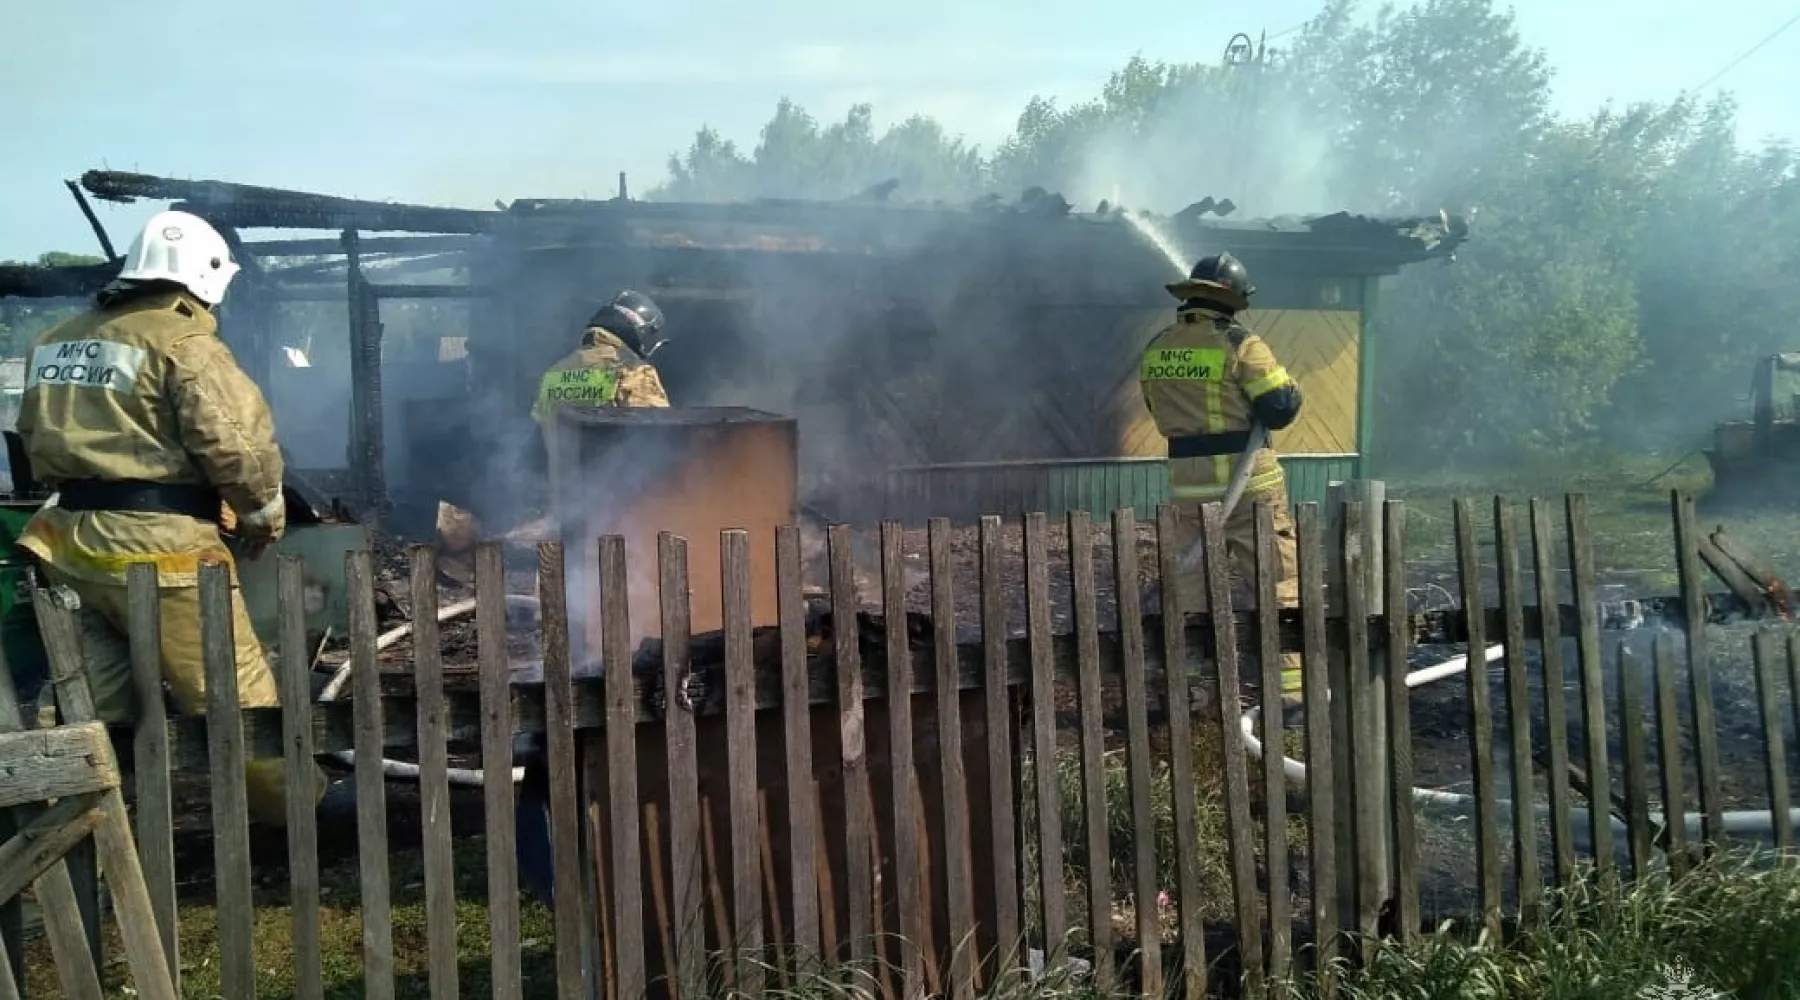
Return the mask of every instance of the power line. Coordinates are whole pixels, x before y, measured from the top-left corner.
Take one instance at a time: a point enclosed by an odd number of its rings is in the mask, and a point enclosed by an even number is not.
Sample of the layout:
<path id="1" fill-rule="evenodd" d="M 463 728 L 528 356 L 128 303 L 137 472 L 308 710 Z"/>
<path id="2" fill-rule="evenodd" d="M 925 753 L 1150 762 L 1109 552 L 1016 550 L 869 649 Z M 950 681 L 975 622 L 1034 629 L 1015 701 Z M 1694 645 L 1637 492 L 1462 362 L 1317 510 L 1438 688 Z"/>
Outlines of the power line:
<path id="1" fill-rule="evenodd" d="M 1749 49 L 1732 60 L 1694 89 L 1697 92 L 1703 90 L 1721 78 L 1795 24 L 1800 22 L 1800 12 L 1783 23 Z"/>
<path id="2" fill-rule="evenodd" d="M 1267 40 L 1275 40 L 1293 33 L 1307 26 L 1311 21 L 1307 20 L 1271 35 L 1267 36 Z"/>

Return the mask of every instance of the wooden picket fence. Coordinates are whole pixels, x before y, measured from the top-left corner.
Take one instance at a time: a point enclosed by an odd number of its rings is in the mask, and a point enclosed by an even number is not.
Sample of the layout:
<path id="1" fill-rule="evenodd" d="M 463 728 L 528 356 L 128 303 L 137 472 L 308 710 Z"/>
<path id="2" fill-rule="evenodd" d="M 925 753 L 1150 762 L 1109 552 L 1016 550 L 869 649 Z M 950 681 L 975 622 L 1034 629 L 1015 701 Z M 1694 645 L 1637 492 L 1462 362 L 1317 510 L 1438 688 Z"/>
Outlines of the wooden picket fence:
<path id="1" fill-rule="evenodd" d="M 378 671 L 372 554 L 353 551 L 347 561 L 353 691 L 348 703 L 313 704 L 300 564 L 281 562 L 283 708 L 237 711 L 228 572 L 208 565 L 200 580 L 210 719 L 167 718 L 153 701 L 135 734 L 136 834 L 169 965 L 179 971 L 171 772 L 210 769 L 221 996 L 256 996 L 250 834 L 242 772 L 247 759 L 284 758 L 291 787 L 304 787 L 317 754 L 356 752 L 364 996 L 388 999 L 397 989 L 383 755 L 416 749 L 420 775 L 430 996 L 460 997 L 448 762 L 452 746 L 478 747 L 483 767 L 493 997 L 524 995 L 512 771 L 515 733 L 544 734 L 550 766 L 558 997 L 758 993 L 820 968 L 865 967 L 880 990 L 961 998 L 1020 979 L 1033 949 L 1052 970 L 1079 956 L 1102 988 L 1149 996 L 1265 993 L 1333 956 L 1355 962 L 1370 935 L 1422 933 L 1407 656 L 1413 646 L 1466 643 L 1478 923 L 1493 931 L 1542 917 L 1547 884 L 1614 870 L 1612 784 L 1618 782 L 1633 874 L 1689 862 L 1683 823 L 1652 824 L 1642 691 L 1634 669 L 1619 673 L 1622 765 L 1609 761 L 1608 740 L 1583 737 L 1585 768 L 1571 768 L 1563 638 L 1573 638 L 1582 733 L 1606 732 L 1602 630 L 1585 496 L 1569 495 L 1562 511 L 1533 500 L 1525 538 L 1512 504 L 1494 501 L 1498 606 L 1488 605 L 1472 504 L 1454 507 L 1462 610 L 1407 614 L 1404 504 L 1345 504 L 1330 524 L 1314 503 L 1297 509 L 1300 607 L 1276 607 L 1271 510 L 1260 508 L 1254 609 L 1233 611 L 1217 507 L 1204 509 L 1207 594 L 1177 594 L 1174 508 L 1156 514 L 1162 614 L 1143 614 L 1135 517 L 1127 508 L 1111 515 L 1117 620 L 1100 620 L 1094 554 L 1103 534 L 1082 511 L 1067 516 L 1073 633 L 1052 631 L 1050 525 L 1041 513 L 1023 517 L 1023 581 L 1004 578 L 1000 519 L 980 522 L 980 642 L 958 644 L 954 620 L 950 523 L 929 522 L 930 616 L 907 615 L 900 525 L 881 526 L 882 614 L 859 608 L 851 528 L 829 529 L 829 614 L 809 622 L 798 529 L 777 530 L 778 628 L 752 629 L 748 535 L 727 530 L 722 539 L 723 648 L 689 630 L 686 541 L 660 538 L 661 655 L 629 649 L 625 540 L 606 536 L 598 546 L 605 677 L 575 676 L 561 546 L 539 548 L 543 684 L 515 684 L 508 665 L 503 550 L 485 542 L 475 554 L 479 682 L 473 691 L 444 683 L 434 552 L 412 550 L 413 683 Z M 1303 843 L 1290 843 L 1279 713 L 1269 712 L 1257 774 L 1238 737 L 1241 688 L 1278 689 L 1281 651 L 1302 653 L 1305 676 Z M 294 802 L 287 832 L 296 998 L 323 997 L 318 830 L 309 802 Z M 1549 875 L 1542 870 L 1535 794 L 1512 794 L 1509 844 L 1496 790 L 1490 681 L 1479 654 L 1493 636 L 1505 645 L 1502 718 L 1515 789 L 1534 789 L 1532 720 L 1548 729 Z M 1131 817 L 1132 934 L 1117 934 L 1105 791 L 1109 689 L 1120 696 Z M 1705 628 L 1684 631 L 1705 841 L 1723 841 L 1720 765 Z M 1685 802 L 1674 646 L 1655 644 L 1653 704 L 1663 810 L 1679 817 Z M 1782 849 L 1793 846 L 1772 634 L 1755 642 L 1770 804 Z M 1221 786 L 1233 919 L 1223 931 L 1202 918 L 1201 788 Z M 1661 609 L 1672 622 L 1703 623 L 1719 611 L 1702 586 L 1692 503 L 1672 497 L 1682 594 Z M 157 677 L 154 570 L 131 572 L 131 648 L 146 679 Z M 1063 735 L 1057 691 L 1075 691 L 1081 801 L 1066 803 L 1055 765 Z M 1159 886 L 1152 783 L 1165 772 L 1173 800 L 1176 885 Z M 1578 857 L 1571 773 L 1591 784 L 1588 857 Z M 1214 726 L 1223 774 L 1197 773 L 1195 745 Z M 1007 633 L 1006 595 L 1023 584 L 1026 632 Z M 53 665 L 69 662 L 68 628 L 46 627 Z M 1524 541 L 1542 600 L 1526 604 L 1519 544 Z M 1542 663 L 1542 696 L 1529 693 L 1527 649 Z M 1800 640 L 1789 638 L 1787 667 L 1800 691 Z M 1167 941 L 1156 902 L 1166 894 L 1176 918 Z M 1068 842 L 1063 820 L 1078 813 L 1087 842 Z M 1295 875 L 1305 875 L 1306 905 L 1290 906 Z M 1068 898 L 1073 868 L 1085 869 L 1085 891 Z M 707 762 L 712 744 L 725 746 L 723 772 Z"/>

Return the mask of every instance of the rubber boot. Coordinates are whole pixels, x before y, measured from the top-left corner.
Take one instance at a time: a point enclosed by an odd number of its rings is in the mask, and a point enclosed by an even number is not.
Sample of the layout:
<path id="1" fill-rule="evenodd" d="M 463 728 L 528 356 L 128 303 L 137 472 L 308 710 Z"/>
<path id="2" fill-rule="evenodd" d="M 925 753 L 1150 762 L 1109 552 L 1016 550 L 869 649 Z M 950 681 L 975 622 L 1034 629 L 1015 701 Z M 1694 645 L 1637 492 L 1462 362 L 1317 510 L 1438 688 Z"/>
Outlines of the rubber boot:
<path id="1" fill-rule="evenodd" d="M 548 803 L 525 792 L 516 800 L 515 809 L 516 848 L 521 886 L 548 907 L 554 906 L 554 876 Z"/>
<path id="2" fill-rule="evenodd" d="M 328 785 L 315 810 L 320 828 L 354 827 L 357 821 L 357 804 L 355 778 L 344 778 Z"/>
<path id="3" fill-rule="evenodd" d="M 553 906 L 554 878 L 549 809 L 550 777 L 545 746 L 541 735 L 515 738 L 514 757 L 524 768 L 523 779 L 518 786 L 515 807 L 516 852 L 521 887 L 548 906 Z"/>

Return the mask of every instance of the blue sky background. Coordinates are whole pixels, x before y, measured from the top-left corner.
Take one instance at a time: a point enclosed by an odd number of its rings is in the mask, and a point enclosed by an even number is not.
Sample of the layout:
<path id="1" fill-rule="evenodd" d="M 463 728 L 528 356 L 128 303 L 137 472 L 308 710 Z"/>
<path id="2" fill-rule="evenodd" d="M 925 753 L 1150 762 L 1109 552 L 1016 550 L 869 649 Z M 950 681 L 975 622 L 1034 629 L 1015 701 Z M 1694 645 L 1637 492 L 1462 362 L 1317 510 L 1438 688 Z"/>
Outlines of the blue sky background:
<path id="1" fill-rule="evenodd" d="M 665 159 L 707 123 L 748 148 L 779 97 L 790 96 L 822 119 L 836 118 L 857 101 L 874 103 L 878 127 L 920 111 L 987 148 L 1004 137 L 1031 94 L 1085 100 L 1133 53 L 1164 60 L 1216 60 L 1232 33 L 1288 30 L 1316 12 L 1316 0 L 1221 4 L 1151 0 L 1002 0 L 841 5 L 819 0 L 674 0 L 630 6 L 548 0 L 512 3 L 319 0 L 277 4 L 0 0 L 0 119 L 8 123 L 0 167 L 0 259 L 30 257 L 50 248 L 92 252 L 93 239 L 60 182 L 94 166 L 289 187 L 350 196 L 479 207 L 518 197 L 610 196 L 623 169 L 639 193 L 662 178 Z M 1527 42 L 1548 51 L 1560 111 L 1585 114 L 1605 101 L 1666 100 L 1701 84 L 1797 13 L 1797 0 L 1717 0 L 1700 8 L 1670 0 L 1517 0 L 1518 22 Z M 1743 139 L 1800 138 L 1800 30 L 1797 24 L 1713 84 L 1738 95 Z M 144 211 L 102 207 L 102 217 L 122 248 Z"/>

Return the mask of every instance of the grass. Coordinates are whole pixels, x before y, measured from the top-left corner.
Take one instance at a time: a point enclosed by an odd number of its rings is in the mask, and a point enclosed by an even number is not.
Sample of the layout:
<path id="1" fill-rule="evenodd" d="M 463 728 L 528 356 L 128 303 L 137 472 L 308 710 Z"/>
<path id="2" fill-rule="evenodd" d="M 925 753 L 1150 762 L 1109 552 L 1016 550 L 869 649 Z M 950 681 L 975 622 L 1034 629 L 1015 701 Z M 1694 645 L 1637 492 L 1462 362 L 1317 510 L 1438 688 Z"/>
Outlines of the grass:
<path id="1" fill-rule="evenodd" d="M 320 930 L 324 994 L 327 1000 L 357 1000 L 364 996 L 359 876 L 354 861 L 322 869 Z M 407 850 L 389 855 L 397 1000 L 425 1000 L 429 998 L 423 864 L 419 850 Z M 484 840 L 468 839 L 455 842 L 459 976 L 462 996 L 475 997 L 492 994 Z M 257 1000 L 290 1000 L 295 990 L 295 963 L 291 934 L 292 920 L 284 871 L 275 879 L 281 886 L 257 891 L 253 943 L 257 975 Z M 220 997 L 217 911 L 210 899 L 183 899 L 179 914 L 183 997 L 207 1000 Z M 527 899 L 520 904 L 526 996 L 554 994 L 553 927 L 548 909 Z M 56 983 L 47 942 L 40 938 L 29 943 L 26 950 L 31 1000 L 64 1000 Z M 108 996 L 120 996 L 127 980 L 116 925 L 105 923 Z"/>
<path id="2" fill-rule="evenodd" d="M 1727 853 L 1675 880 L 1660 876 L 1633 883 L 1582 881 L 1553 897 L 1558 907 L 1542 926 L 1524 931 L 1502 947 L 1450 926 L 1411 945 L 1379 944 L 1369 965 L 1346 975 L 1342 995 L 1352 1000 L 1400 997 L 1443 1000 L 1531 997 L 1546 1000 L 1637 1000 L 1659 996 L 1682 1000 L 1725 997 L 1800 998 L 1800 867 L 1762 852 Z M 1686 984 L 1689 992 L 1649 992 Z M 1311 986 L 1303 986 L 1302 996 L 1314 995 Z"/>
<path id="3" fill-rule="evenodd" d="M 1195 726 L 1196 798 L 1202 915 L 1209 922 L 1229 922 L 1232 896 L 1222 797 L 1216 778 L 1223 770 L 1217 723 Z M 362 997 L 362 928 L 358 866 L 352 859 L 323 868 L 320 926 L 325 996 L 330 1000 Z M 419 850 L 402 850 L 389 856 L 397 1000 L 429 998 L 423 867 Z M 1122 750 L 1103 755 L 1107 823 L 1106 838 L 1116 941 L 1131 942 L 1136 938 L 1135 858 L 1131 773 Z M 491 990 L 484 840 L 472 838 L 455 841 L 460 985 L 463 996 L 487 996 Z M 291 997 L 296 983 L 285 872 L 271 872 L 259 880 L 253 935 L 260 1000 Z M 1064 873 L 1071 924 L 1087 925 L 1087 842 L 1080 754 L 1072 747 L 1057 756 L 1056 768 L 1063 801 Z M 185 893 L 179 915 L 184 997 L 216 998 L 219 987 L 217 912 L 203 886 Z M 550 913 L 535 901 L 523 900 L 521 910 L 526 996 L 549 995 L 554 987 L 553 928 Z M 1178 884 L 1173 783 L 1167 761 L 1154 761 L 1149 788 L 1156 829 L 1157 885 L 1174 894 Z M 32 1000 L 60 1000 L 47 944 L 41 938 L 27 944 Z M 1030 893 L 1026 911 L 1035 917 L 1039 911 L 1035 804 L 1027 794 L 1024 813 Z M 126 980 L 116 928 L 107 923 L 105 953 L 113 961 L 105 977 L 116 986 Z M 1174 908 L 1164 913 L 1164 939 L 1175 940 Z M 1304 846 L 1304 826 L 1290 829 L 1290 844 Z M 1021 787 L 1036 788 L 1029 759 Z M 1033 991 L 1055 990 L 1053 979 L 1035 983 Z"/>
<path id="4" fill-rule="evenodd" d="M 1114 903 L 1111 917 L 1115 936 L 1135 937 L 1137 847 L 1129 765 L 1123 750 L 1111 750 L 1102 755 L 1107 824 L 1104 835 L 1109 866 L 1106 873 Z M 1059 753 L 1055 763 L 1061 802 L 1061 834 L 1064 846 L 1063 868 L 1067 911 L 1073 924 L 1088 925 L 1088 887 L 1093 876 L 1088 863 L 1089 828 L 1084 808 L 1084 779 L 1080 751 L 1072 748 Z M 1195 795 L 1204 903 L 1211 918 L 1227 917 L 1230 886 L 1224 834 L 1224 811 L 1219 787 L 1198 781 Z M 1168 761 L 1158 759 L 1151 762 L 1149 788 L 1154 825 L 1153 843 L 1157 865 L 1156 885 L 1173 893 L 1178 877 L 1173 786 Z M 1028 875 L 1027 912 L 1038 913 L 1042 860 L 1035 834 L 1039 815 L 1035 796 L 1026 796 L 1023 821 L 1027 837 L 1025 859 Z M 1022 787 L 1035 789 L 1035 760 L 1026 759 Z M 1208 741 L 1197 738 L 1197 757 L 1207 754 Z M 1041 934 L 1042 926 L 1034 921 L 1031 930 Z"/>
<path id="5" fill-rule="evenodd" d="M 1624 580 L 1660 593 L 1673 593 L 1677 585 L 1669 494 L 1677 488 L 1700 499 L 1699 525 L 1707 531 L 1720 524 L 1757 551 L 1767 554 L 1779 574 L 1800 577 L 1800 523 L 1790 508 L 1731 508 L 1715 512 L 1706 507 L 1705 495 L 1711 487 L 1711 475 L 1703 458 L 1690 457 L 1671 467 L 1669 459 L 1659 456 L 1602 456 L 1588 460 L 1521 469 L 1505 475 L 1409 477 L 1388 482 L 1388 497 L 1406 501 L 1408 563 L 1455 566 L 1453 502 L 1461 497 L 1473 501 L 1476 542 L 1487 550 L 1493 542 L 1493 499 L 1497 494 L 1513 502 L 1523 568 L 1530 573 L 1528 501 L 1535 497 L 1551 503 L 1559 560 L 1567 557 L 1562 550 L 1563 496 L 1574 491 L 1587 494 L 1596 566 L 1604 579 Z"/>
<path id="6" fill-rule="evenodd" d="M 1449 924 L 1413 943 L 1371 942 L 1368 961 L 1358 968 L 1341 961 L 1328 970 L 1337 988 L 1334 994 L 1312 976 L 1286 984 L 1295 1000 L 1316 1000 L 1332 994 L 1344 1000 L 1496 1000 L 1528 997 L 1537 1000 L 1707 1000 L 1724 997 L 1787 998 L 1800 996 L 1800 866 L 1758 851 L 1725 854 L 1674 880 L 1659 875 L 1634 883 L 1581 878 L 1567 890 L 1553 893 L 1545 922 L 1501 944 Z M 878 1000 L 879 970 L 839 968 L 765 995 L 791 1000 Z M 1056 970 L 1035 982 L 1020 977 L 991 984 L 981 995 L 988 1000 L 1099 1000 L 1107 996 L 1079 975 Z"/>
<path id="7" fill-rule="evenodd" d="M 1633 883 L 1583 881 L 1551 898 L 1558 904 L 1543 924 L 1499 945 L 1452 924 L 1412 944 L 1375 943 L 1364 968 L 1334 967 L 1342 997 L 1352 1000 L 1399 997 L 1423 1000 L 1483 1000 L 1524 996 L 1549 1000 L 1639 1000 L 1660 995 L 1645 991 L 1685 983 L 1694 991 L 1660 996 L 1800 998 L 1800 865 L 1773 862 L 1767 853 L 1728 853 L 1674 881 L 1660 876 Z M 400 974 L 398 998 L 427 997 L 423 974 L 423 909 L 415 854 L 396 854 L 395 940 Z M 326 997 L 360 997 L 360 925 L 348 887 L 330 889 L 324 925 Z M 293 985 L 285 906 L 259 910 L 256 938 L 260 998 L 290 997 Z M 182 913 L 186 997 L 218 996 L 210 907 L 192 905 Z M 485 908 L 476 878 L 459 909 L 462 996 L 488 996 Z M 877 970 L 839 967 L 765 994 L 785 1000 L 877 1000 Z M 991 985 L 982 995 L 989 1000 L 1100 1000 L 1102 994 L 1076 975 L 1057 972 L 1035 981 L 1016 980 Z M 549 916 L 540 907 L 526 906 L 526 996 L 551 996 Z M 1299 1000 L 1325 995 L 1314 981 L 1291 983 Z M 479 871 L 479 842 L 460 848 L 473 856 L 465 871 Z M 32 996 L 59 996 L 33 988 Z"/>

